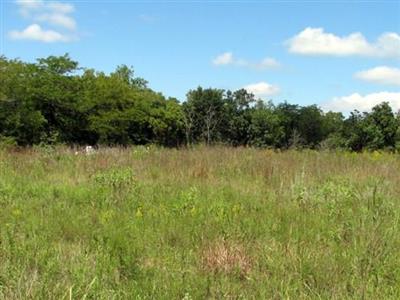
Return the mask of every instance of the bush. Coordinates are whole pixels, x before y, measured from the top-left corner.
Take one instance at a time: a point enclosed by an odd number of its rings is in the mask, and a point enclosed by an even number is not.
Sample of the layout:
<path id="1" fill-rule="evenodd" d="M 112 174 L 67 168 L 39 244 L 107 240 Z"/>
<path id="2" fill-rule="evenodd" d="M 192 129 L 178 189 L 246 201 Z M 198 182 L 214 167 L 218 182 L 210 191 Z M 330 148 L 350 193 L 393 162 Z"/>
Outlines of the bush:
<path id="1" fill-rule="evenodd" d="M 16 138 L 5 136 L 0 135 L 0 149 L 9 149 L 17 146 L 17 143 L 15 139 Z"/>

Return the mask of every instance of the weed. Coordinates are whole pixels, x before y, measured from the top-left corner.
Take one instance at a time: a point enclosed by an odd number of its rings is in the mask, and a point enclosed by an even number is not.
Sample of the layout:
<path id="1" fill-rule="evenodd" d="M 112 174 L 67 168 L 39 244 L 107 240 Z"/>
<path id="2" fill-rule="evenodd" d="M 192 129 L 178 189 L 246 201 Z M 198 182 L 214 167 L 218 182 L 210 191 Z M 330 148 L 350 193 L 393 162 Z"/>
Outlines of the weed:
<path id="1" fill-rule="evenodd" d="M 400 299 L 400 168 L 400 156 L 383 152 L 365 153 L 298 151 L 274 151 L 248 148 L 196 147 L 189 149 L 161 149 L 156 147 L 102 148 L 93 155 L 74 155 L 70 148 L 54 147 L 0 151 L 0 299 L 302 299 Z"/>

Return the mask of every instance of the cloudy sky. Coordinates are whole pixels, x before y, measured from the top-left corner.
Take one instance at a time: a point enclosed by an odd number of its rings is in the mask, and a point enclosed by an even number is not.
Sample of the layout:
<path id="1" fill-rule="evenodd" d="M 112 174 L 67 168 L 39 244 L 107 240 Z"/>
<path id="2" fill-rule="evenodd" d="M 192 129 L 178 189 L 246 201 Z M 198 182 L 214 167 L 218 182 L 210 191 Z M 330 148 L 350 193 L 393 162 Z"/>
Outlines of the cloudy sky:
<path id="1" fill-rule="evenodd" d="M 138 75 L 150 81 L 150 87 L 165 94 L 183 100 L 187 91 L 198 86 L 232 89 L 245 88 L 264 99 L 271 99 L 276 103 L 284 101 L 304 105 L 316 103 L 326 110 L 347 111 L 355 109 L 365 110 L 382 101 L 389 101 L 395 109 L 400 109 L 400 1 L 296 1 L 292 0 L 272 1 L 160 1 L 140 1 L 130 0 L 108 1 L 75 1 L 8 0 L 1 2 L 1 35 L 0 52 L 7 57 L 30 61 L 50 55 L 61 55 L 67 52 L 83 66 L 109 72 L 120 64 L 132 65 Z"/>

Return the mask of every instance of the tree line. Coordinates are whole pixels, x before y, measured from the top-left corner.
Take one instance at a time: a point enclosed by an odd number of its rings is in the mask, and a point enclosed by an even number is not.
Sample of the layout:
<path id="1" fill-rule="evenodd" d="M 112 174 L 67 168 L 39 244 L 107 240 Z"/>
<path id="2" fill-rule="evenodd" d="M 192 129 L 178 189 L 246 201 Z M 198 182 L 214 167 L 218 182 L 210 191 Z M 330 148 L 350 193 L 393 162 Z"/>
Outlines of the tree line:
<path id="1" fill-rule="evenodd" d="M 0 142 L 26 146 L 40 144 L 92 145 L 96 144 L 111 145 L 156 144 L 172 147 L 190 145 L 198 143 L 279 148 L 319 148 L 344 149 L 356 151 L 385 149 L 400 151 L 400 112 L 395 113 L 387 102 L 377 105 L 369 112 L 352 111 L 346 118 L 341 112 L 323 112 L 317 105 L 301 106 L 285 102 L 276 105 L 258 99 L 252 94 L 243 89 L 235 91 L 199 87 L 189 91 L 183 103 L 174 98 L 167 98 L 160 93 L 151 90 L 145 80 L 135 76 L 133 68 L 123 65 L 119 66 L 110 74 L 90 69 L 83 68 L 67 54 L 39 59 L 33 64 L 0 56 Z"/>

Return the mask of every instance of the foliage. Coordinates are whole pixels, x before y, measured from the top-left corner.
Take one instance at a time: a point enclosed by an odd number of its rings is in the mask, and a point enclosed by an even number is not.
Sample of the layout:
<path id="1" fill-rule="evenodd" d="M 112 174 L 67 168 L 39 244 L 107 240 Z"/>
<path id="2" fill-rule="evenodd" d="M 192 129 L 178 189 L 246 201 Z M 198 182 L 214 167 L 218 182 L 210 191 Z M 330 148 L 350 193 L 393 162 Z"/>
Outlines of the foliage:
<path id="1" fill-rule="evenodd" d="M 17 144 L 14 138 L 13 137 L 1 136 L 0 137 L 0 150 L 9 149 L 10 149 L 16 146 Z"/>
<path id="2" fill-rule="evenodd" d="M 385 102 L 374 107 L 370 113 L 354 111 L 346 119 L 341 113 L 331 112 L 324 112 L 316 105 L 302 106 L 290 104 L 286 102 L 275 105 L 256 98 L 245 90 L 227 91 L 220 89 L 199 87 L 188 92 L 185 102 L 181 102 L 173 98 L 167 98 L 149 88 L 146 80 L 136 76 L 132 67 L 121 65 L 109 74 L 79 67 L 79 63 L 66 55 L 38 59 L 36 63 L 26 63 L 0 56 L 0 135 L 14 139 L 18 145 L 25 146 L 43 144 L 95 145 L 135 145 L 156 144 L 171 147 L 201 143 L 210 144 L 223 144 L 237 146 L 252 146 L 284 149 L 293 148 L 312 148 L 347 149 L 355 151 L 384 149 L 392 151 L 400 148 L 400 116 L 394 114 L 389 104 Z"/>

